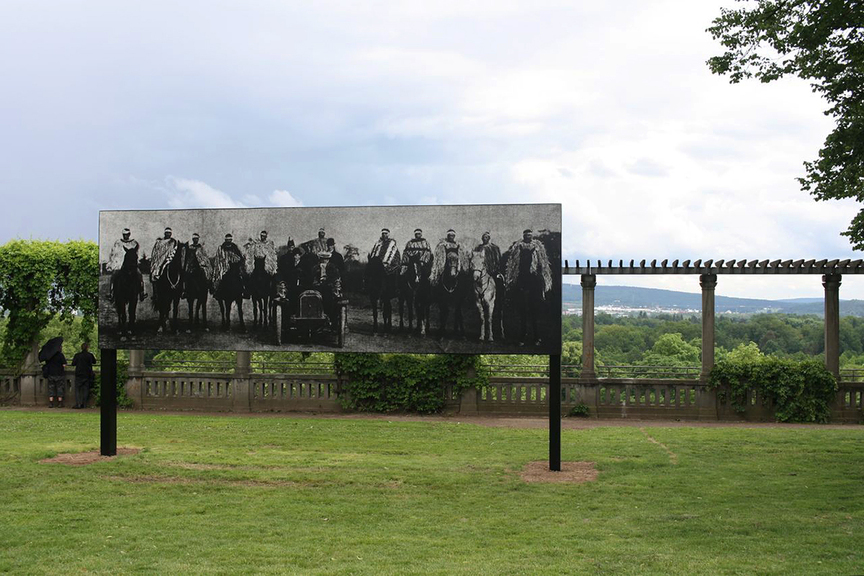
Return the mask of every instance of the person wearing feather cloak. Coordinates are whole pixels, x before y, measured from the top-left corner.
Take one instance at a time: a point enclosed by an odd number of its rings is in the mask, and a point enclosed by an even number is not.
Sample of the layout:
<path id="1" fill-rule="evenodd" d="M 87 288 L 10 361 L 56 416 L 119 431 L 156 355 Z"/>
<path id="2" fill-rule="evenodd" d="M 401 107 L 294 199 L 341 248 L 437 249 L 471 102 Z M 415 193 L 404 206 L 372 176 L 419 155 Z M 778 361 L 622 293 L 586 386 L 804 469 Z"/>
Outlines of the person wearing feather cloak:
<path id="1" fill-rule="evenodd" d="M 539 308 L 552 288 L 551 266 L 544 245 L 538 240 L 533 238 L 533 230 L 525 229 L 521 240 L 514 243 L 508 251 L 508 255 L 505 281 L 508 293 L 513 295 L 520 318 L 519 344 L 523 347 L 528 339 L 528 324 L 530 319 L 533 341 L 536 345 L 541 343 L 537 328 L 537 319 L 539 315 Z"/>
<path id="2" fill-rule="evenodd" d="M 114 302 L 114 292 L 115 282 L 121 271 L 127 252 L 134 251 L 136 268 L 135 273 L 137 277 L 139 285 L 139 297 L 142 302 L 147 296 L 144 289 L 143 276 L 137 268 L 139 260 L 138 253 L 140 246 L 138 242 L 131 238 L 131 230 L 128 228 L 123 228 L 121 239 L 117 240 L 112 247 L 106 267 L 106 270 L 110 273 L 109 294 L 108 298 L 110 302 Z"/>

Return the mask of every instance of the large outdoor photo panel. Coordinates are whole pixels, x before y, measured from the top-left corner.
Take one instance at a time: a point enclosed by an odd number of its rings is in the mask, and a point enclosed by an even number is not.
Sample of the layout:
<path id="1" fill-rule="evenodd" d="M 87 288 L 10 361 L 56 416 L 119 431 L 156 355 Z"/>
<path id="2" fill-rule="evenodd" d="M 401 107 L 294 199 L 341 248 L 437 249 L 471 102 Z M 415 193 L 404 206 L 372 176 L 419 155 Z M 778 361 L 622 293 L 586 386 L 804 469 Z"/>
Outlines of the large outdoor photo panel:
<path id="1" fill-rule="evenodd" d="M 554 204 L 216 209 L 100 212 L 99 346 L 105 348 L 217 350 L 502 354 L 559 354 L 561 345 L 561 204 Z"/>

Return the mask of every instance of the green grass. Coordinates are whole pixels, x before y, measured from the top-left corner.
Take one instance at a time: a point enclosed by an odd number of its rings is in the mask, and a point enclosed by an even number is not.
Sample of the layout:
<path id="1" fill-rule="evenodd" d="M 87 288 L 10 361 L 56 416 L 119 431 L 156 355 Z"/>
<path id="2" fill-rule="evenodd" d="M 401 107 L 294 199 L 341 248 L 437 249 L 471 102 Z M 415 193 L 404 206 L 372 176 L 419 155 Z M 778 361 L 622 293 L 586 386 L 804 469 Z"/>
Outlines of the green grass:
<path id="1" fill-rule="evenodd" d="M 161 572 L 396 574 L 434 573 L 579 574 L 864 574 L 864 428 L 659 428 L 611 427 L 563 431 L 563 460 L 594 460 L 600 472 L 597 482 L 579 485 L 525 484 L 517 473 L 527 462 L 548 457 L 546 431 L 493 428 L 446 422 L 390 422 L 378 420 L 190 416 L 120 413 L 119 445 L 143 448 L 141 453 L 79 468 L 38 462 L 57 453 L 98 448 L 99 414 L 0 410 L 0 571 L 35 573 L 106 572 Z M 666 446 L 678 459 L 648 439 L 647 434 Z"/>

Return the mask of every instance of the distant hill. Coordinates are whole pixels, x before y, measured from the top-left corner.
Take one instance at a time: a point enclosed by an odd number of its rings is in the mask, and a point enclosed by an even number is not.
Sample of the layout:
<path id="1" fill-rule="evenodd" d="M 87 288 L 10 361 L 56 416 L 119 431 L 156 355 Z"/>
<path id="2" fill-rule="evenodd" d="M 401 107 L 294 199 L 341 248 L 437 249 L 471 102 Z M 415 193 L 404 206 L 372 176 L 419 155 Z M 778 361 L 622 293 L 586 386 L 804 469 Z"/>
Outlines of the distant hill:
<path id="1" fill-rule="evenodd" d="M 641 310 L 652 312 L 684 313 L 701 310 L 701 294 L 649 288 L 618 286 L 598 286 L 595 290 L 595 308 L 606 307 L 613 313 L 637 312 Z M 824 302 L 817 298 L 801 298 L 781 300 L 773 300 L 738 298 L 716 295 L 715 300 L 715 309 L 717 314 L 726 313 L 749 314 L 770 312 L 824 315 Z M 563 307 L 565 311 L 571 307 L 581 311 L 582 293 L 580 285 L 562 284 Z M 864 300 L 841 300 L 840 305 L 841 315 L 864 317 Z"/>

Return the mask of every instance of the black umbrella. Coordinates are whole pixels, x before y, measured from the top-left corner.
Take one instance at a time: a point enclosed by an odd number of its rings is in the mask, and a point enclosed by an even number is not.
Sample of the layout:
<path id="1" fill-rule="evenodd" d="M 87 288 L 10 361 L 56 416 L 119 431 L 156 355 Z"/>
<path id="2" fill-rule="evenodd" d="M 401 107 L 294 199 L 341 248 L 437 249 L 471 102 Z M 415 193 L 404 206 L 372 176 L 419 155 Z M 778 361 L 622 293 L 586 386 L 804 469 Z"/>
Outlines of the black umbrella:
<path id="1" fill-rule="evenodd" d="M 53 356 L 62 351 L 63 336 L 58 336 L 47 341 L 41 348 L 38 357 L 39 361 L 49 361 Z"/>

